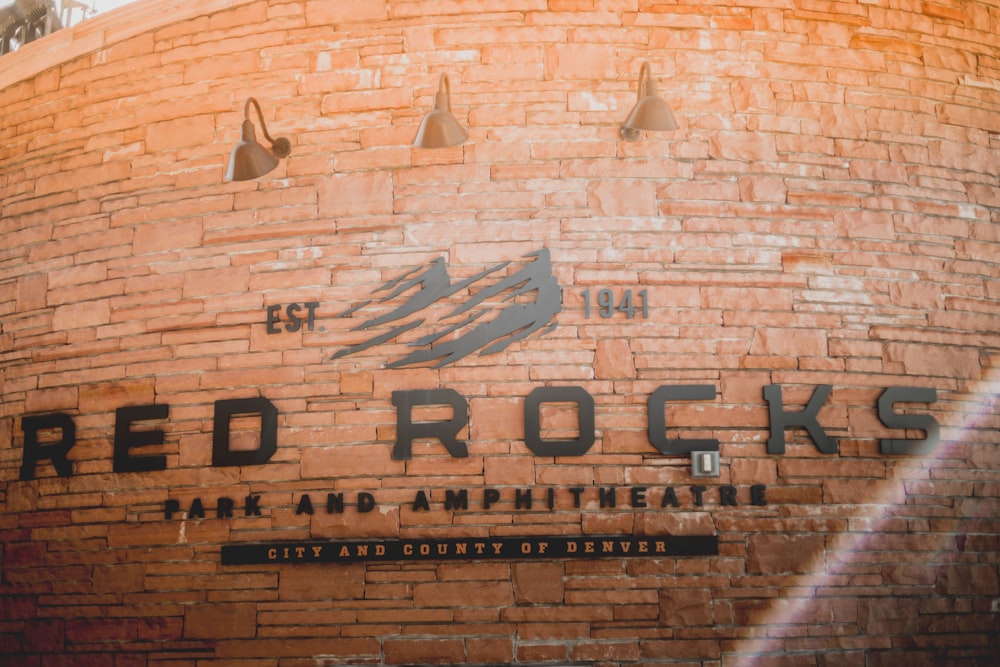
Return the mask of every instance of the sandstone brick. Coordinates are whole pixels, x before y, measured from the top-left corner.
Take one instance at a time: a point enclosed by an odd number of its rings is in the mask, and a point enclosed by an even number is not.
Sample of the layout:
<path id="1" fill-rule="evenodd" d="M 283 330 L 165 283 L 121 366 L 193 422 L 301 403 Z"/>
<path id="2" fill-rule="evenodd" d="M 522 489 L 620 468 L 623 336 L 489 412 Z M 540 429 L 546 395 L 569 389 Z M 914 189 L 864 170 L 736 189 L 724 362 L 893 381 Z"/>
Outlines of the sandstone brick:
<path id="1" fill-rule="evenodd" d="M 228 267 L 226 268 L 217 268 L 186 272 L 184 280 L 183 291 L 183 297 L 200 297 L 211 294 L 223 294 L 244 291 L 248 289 L 250 276 L 247 267 Z"/>
<path id="2" fill-rule="evenodd" d="M 386 660 L 393 663 L 414 662 L 429 664 L 455 663 L 464 661 L 466 656 L 465 643 L 460 639 L 430 639 L 403 638 L 399 639 L 389 639 L 383 642 L 383 649 Z"/>
<path id="3" fill-rule="evenodd" d="M 908 599 L 896 600 L 894 604 L 890 604 L 888 600 L 882 600 L 876 599 L 859 601 L 859 622 L 865 628 L 877 633 L 910 632 L 916 628 L 918 599 Z"/>
<path id="4" fill-rule="evenodd" d="M 52 412 L 70 409 L 76 409 L 79 405 L 79 387 L 65 386 L 44 389 L 28 392 L 25 397 L 24 405 L 27 412 L 31 413 Z"/>
<path id="5" fill-rule="evenodd" d="M 235 603 L 223 604 L 217 603 L 210 605 L 202 604 L 188 607 L 185 613 L 184 624 L 185 636 L 192 639 L 222 639 L 251 638 L 256 635 L 257 622 L 255 605 L 248 603 Z"/>
<path id="6" fill-rule="evenodd" d="M 568 648 L 566 644 L 552 643 L 537 643 L 519 642 L 517 649 L 517 659 L 523 662 L 540 662 L 566 660 Z"/>
<path id="7" fill-rule="evenodd" d="M 335 658 L 368 662 L 381 654 L 378 641 L 368 637 L 325 637 L 291 640 L 287 638 L 268 639 L 259 637 L 253 641 L 219 639 L 213 643 L 216 648 L 215 655 L 221 660 L 235 664 L 238 659 L 249 660 L 251 664 L 262 657 L 267 659 L 278 658 L 287 661 L 293 658 L 307 658 L 311 661 L 315 655 L 331 656 Z"/>
<path id="8" fill-rule="evenodd" d="M 26 653 L 36 653 L 53 654 L 62 652 L 65 648 L 65 632 L 66 624 L 64 620 L 50 619 L 39 619 L 26 622 L 22 631 L 22 644 L 21 649 Z"/>
<path id="9" fill-rule="evenodd" d="M 616 78 L 617 70 L 614 54 L 601 44 L 564 44 L 550 47 L 546 54 L 547 76 L 554 79 L 589 79 L 604 80 Z"/>
<path id="10" fill-rule="evenodd" d="M 704 589 L 681 588 L 670 590 L 661 590 L 659 597 L 659 618 L 661 624 L 670 627 L 678 626 L 709 625 L 713 624 L 712 600 L 711 591 Z"/>
<path id="11" fill-rule="evenodd" d="M 699 660 L 707 657 L 716 658 L 720 656 L 719 647 L 710 640 L 675 640 L 643 640 L 640 644 L 641 653 L 642 657 L 655 659 L 660 658 L 686 658 L 694 660 Z"/>
<path id="12" fill-rule="evenodd" d="M 811 572 L 822 567 L 822 560 L 825 549 L 825 541 L 823 535 L 776 535 L 759 534 L 747 536 L 747 568 L 749 572 L 762 574 L 799 573 Z"/>
<path id="13" fill-rule="evenodd" d="M 136 625 L 134 621 L 128 620 L 123 621 L 115 619 L 74 619 L 67 622 L 66 627 L 66 641 L 72 643 L 87 643 L 110 642 L 128 640 L 136 635 Z"/>
<path id="14" fill-rule="evenodd" d="M 727 132 L 714 135 L 709 142 L 710 154 L 714 157 L 722 159 L 731 159 L 745 161 L 772 161 L 777 159 L 777 151 L 772 137 L 762 135 L 746 134 Z"/>
<path id="15" fill-rule="evenodd" d="M 635 366 L 632 353 L 627 340 L 603 340 L 598 342 L 595 358 L 595 377 L 600 379 L 613 378 L 635 378 Z"/>
<path id="16" fill-rule="evenodd" d="M 784 330 L 759 328 L 755 334 L 750 349 L 751 354 L 802 356 L 827 356 L 827 332 L 805 329 L 788 329 Z"/>
<path id="17" fill-rule="evenodd" d="M 1000 580 L 995 569 L 985 565 L 955 564 L 947 567 L 939 575 L 938 587 L 951 595 L 962 594 L 972 594 L 978 592 L 982 592 L 988 595 L 996 595 L 1000 588 Z"/>
<path id="18" fill-rule="evenodd" d="M 44 308 L 46 304 L 47 278 L 46 274 L 34 274 L 20 277 L 17 282 L 16 291 L 16 307 L 22 312 Z"/>
<path id="19" fill-rule="evenodd" d="M 466 659 L 469 663 L 496 664 L 509 664 L 514 662 L 514 642 L 511 638 L 501 637 L 495 638 L 486 637 L 482 638 L 471 638 L 466 640 Z"/>
<path id="20" fill-rule="evenodd" d="M 419 584 L 414 587 L 413 596 L 415 603 L 423 607 L 432 607 L 443 606 L 447 607 L 468 605 L 475 606 L 501 606 L 511 604 L 513 600 L 513 591 L 511 585 L 505 582 L 451 582 L 447 583 L 431 583 Z"/>
<path id="21" fill-rule="evenodd" d="M 323 25 L 338 24 L 344 22 L 383 19 L 387 16 L 388 8 L 386 0 L 363 0 L 349 7 L 331 7 L 325 2 L 309 0 L 306 4 L 306 11 L 307 25 Z"/>
<path id="22" fill-rule="evenodd" d="M 787 188 L 782 178 L 770 176 L 744 176 L 739 179 L 740 197 L 742 201 L 785 203 L 787 196 Z"/>
<path id="23" fill-rule="evenodd" d="M 124 161 L 114 161 L 108 163 L 76 168 L 67 172 L 49 176 L 41 176 L 36 180 L 35 189 L 36 194 L 41 195 L 72 190 L 78 190 L 90 186 L 123 180 L 129 177 L 131 169 L 129 163 Z"/>
<path id="24" fill-rule="evenodd" d="M 339 478 L 360 477 L 381 477 L 401 474 L 405 468 L 403 461 L 395 461 L 391 459 L 391 448 L 365 444 L 340 444 L 336 446 L 304 449 L 301 454 L 301 475 L 303 479 L 321 477 L 326 478 L 333 475 Z M 355 438 L 371 437 L 372 433 L 371 427 L 355 431 Z"/>
<path id="25" fill-rule="evenodd" d="M 930 16 L 959 22 L 963 22 L 965 17 L 961 10 L 958 8 L 937 3 L 921 2 L 921 8 L 922 12 Z"/>
<path id="26" fill-rule="evenodd" d="M 278 587 L 279 599 L 287 600 L 356 599 L 363 597 L 364 586 L 363 565 L 359 564 L 337 566 L 336 575 L 317 579 L 310 569 L 287 565 L 279 574 L 279 583 Z"/>
<path id="27" fill-rule="evenodd" d="M 209 115 L 201 115 L 174 119 L 151 124 L 146 128 L 145 150 L 150 153 L 163 150 L 173 150 L 185 146 L 195 146 L 212 143 L 215 132 L 215 122 L 213 117 Z"/>
<path id="28" fill-rule="evenodd" d="M 765 459 L 738 459 L 730 462 L 730 479 L 733 484 L 772 484 L 776 482 L 778 477 L 777 464 L 773 461 Z"/>
<path id="29" fill-rule="evenodd" d="M 562 602 L 565 594 L 564 567 L 559 563 L 517 563 L 512 566 L 513 589 L 515 601 L 520 604 L 557 604 Z"/>
<path id="30" fill-rule="evenodd" d="M 372 377 L 371 373 L 363 372 L 365 373 L 345 373 L 341 375 L 340 387 L 343 394 L 370 394 L 372 391 Z"/>
<path id="31" fill-rule="evenodd" d="M 319 210 L 322 215 L 334 217 L 348 215 L 380 214 L 393 213 L 393 187 L 391 174 L 384 172 L 351 172 L 333 176 L 324 182 L 319 191 Z"/>
<path id="32" fill-rule="evenodd" d="M 588 192 L 588 200 L 591 207 L 598 213 L 611 216 L 618 215 L 626 216 L 651 215 L 656 212 L 656 194 L 655 183 L 648 181 L 637 180 L 623 187 L 621 182 L 606 182 L 593 184 Z"/>
<path id="33" fill-rule="evenodd" d="M 52 317 L 52 325 L 57 329 L 75 329 L 83 327 L 92 327 L 111 322 L 111 313 L 110 302 L 106 299 L 101 299 L 96 301 L 66 304 L 58 307 Z"/>
<path id="34" fill-rule="evenodd" d="M 79 393 L 79 404 L 81 410 L 90 413 L 111 411 L 121 407 L 132 405 L 152 404 L 155 400 L 153 379 L 145 379 L 122 382 L 112 382 L 96 385 L 91 385 L 80 388 Z"/>
<path id="35" fill-rule="evenodd" d="M 94 590 L 102 593 L 113 592 L 126 593 L 142 589 L 145 573 L 145 567 L 141 564 L 118 564 L 107 566 L 98 566 L 94 568 L 92 579 Z"/>
<path id="36" fill-rule="evenodd" d="M 526 456 L 514 456 L 510 457 L 494 457 L 484 461 L 483 466 L 484 482 L 488 485 L 502 485 L 521 484 L 528 485 L 543 481 L 544 474 L 536 472 L 534 457 Z"/>
<path id="37" fill-rule="evenodd" d="M 967 348 L 917 344 L 913 343 L 887 343 L 885 350 L 885 360 L 901 363 L 906 372 L 918 375 L 933 376 L 937 375 L 971 377 L 976 373 L 979 364 L 978 355 L 974 350 Z"/>
<path id="38" fill-rule="evenodd" d="M 103 281 L 107 278 L 107 267 L 100 263 L 95 262 L 86 264 L 78 265 L 64 269 L 52 271 L 48 274 L 48 286 L 51 290 L 70 285 L 77 285 Z"/>

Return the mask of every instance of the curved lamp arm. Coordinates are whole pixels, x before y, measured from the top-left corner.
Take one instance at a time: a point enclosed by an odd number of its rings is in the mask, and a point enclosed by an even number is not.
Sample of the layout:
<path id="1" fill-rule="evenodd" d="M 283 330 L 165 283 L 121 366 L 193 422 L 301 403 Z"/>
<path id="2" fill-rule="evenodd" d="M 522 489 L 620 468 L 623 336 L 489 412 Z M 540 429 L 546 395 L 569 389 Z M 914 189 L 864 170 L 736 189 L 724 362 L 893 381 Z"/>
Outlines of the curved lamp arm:
<path id="1" fill-rule="evenodd" d="M 639 86 L 637 96 L 637 100 L 641 100 L 648 95 L 653 95 L 657 94 L 657 90 L 656 83 L 651 74 L 651 69 L 648 61 L 644 61 L 641 66 L 639 78 Z"/>
<path id="2" fill-rule="evenodd" d="M 435 96 L 435 100 L 434 109 L 446 111 L 450 111 L 450 82 L 446 73 L 442 73 L 439 82 L 439 89 Z"/>
<path id="3" fill-rule="evenodd" d="M 250 108 L 251 104 L 256 108 L 257 114 L 260 121 L 264 137 L 270 142 L 272 151 L 276 157 L 282 158 L 289 157 L 291 150 L 291 146 L 290 142 L 287 138 L 281 137 L 276 139 L 272 138 L 267 129 L 260 105 L 254 97 L 249 97 L 245 104 L 245 122 L 250 122 Z"/>

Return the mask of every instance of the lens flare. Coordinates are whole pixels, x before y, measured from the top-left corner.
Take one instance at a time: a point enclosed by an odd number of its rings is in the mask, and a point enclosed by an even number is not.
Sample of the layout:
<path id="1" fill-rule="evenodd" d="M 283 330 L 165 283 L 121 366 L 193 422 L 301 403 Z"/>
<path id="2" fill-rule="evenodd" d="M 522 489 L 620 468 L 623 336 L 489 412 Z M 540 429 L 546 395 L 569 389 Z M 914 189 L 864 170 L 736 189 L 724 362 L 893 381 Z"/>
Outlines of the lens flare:
<path id="1" fill-rule="evenodd" d="M 770 656 L 815 653 L 815 646 L 838 634 L 878 634 L 852 631 L 849 626 L 874 621 L 897 627 L 901 635 L 913 620 L 904 617 L 908 612 L 921 598 L 909 598 L 910 604 L 880 604 L 882 592 L 894 584 L 925 587 L 929 596 L 935 594 L 940 567 L 967 562 L 960 558 L 969 534 L 990 531 L 976 522 L 1000 516 L 1000 500 L 968 482 L 968 467 L 993 471 L 1000 468 L 1000 369 L 987 369 L 987 377 L 966 392 L 943 396 L 951 409 L 945 414 L 961 418 L 956 425 L 942 424 L 942 440 L 933 456 L 918 458 L 901 458 L 888 464 L 885 479 L 872 484 L 871 493 L 847 511 L 847 531 L 828 535 L 826 547 L 808 565 L 806 573 L 796 575 L 779 589 L 794 596 L 773 598 L 748 632 L 764 634 L 737 640 L 732 649 L 722 654 L 726 667 L 754 667 Z M 886 550 L 900 550 L 898 562 L 885 562 Z M 960 481 L 969 491 L 968 496 L 947 486 Z M 865 645 L 857 648 L 892 649 L 891 639 L 886 637 L 884 646 Z M 945 506 L 948 511 L 933 511 L 932 502 Z M 950 468 L 961 468 L 962 475 L 949 474 Z M 845 599 L 855 604 L 836 604 Z M 983 476 L 984 482 L 997 476 Z"/>

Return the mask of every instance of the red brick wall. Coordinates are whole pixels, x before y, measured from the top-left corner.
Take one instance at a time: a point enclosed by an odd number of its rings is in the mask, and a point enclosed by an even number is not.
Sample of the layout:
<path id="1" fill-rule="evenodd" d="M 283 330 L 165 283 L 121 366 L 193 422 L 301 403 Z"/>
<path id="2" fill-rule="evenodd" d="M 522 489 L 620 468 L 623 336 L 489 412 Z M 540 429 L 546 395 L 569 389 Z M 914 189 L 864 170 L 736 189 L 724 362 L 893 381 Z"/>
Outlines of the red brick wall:
<path id="1" fill-rule="evenodd" d="M 999 659 L 1000 575 L 997 373 L 1000 357 L 1000 8 L 988 2 L 649 3 L 642 0 L 521 0 L 513 2 L 160 0 L 111 13 L 0 58 L 0 663 L 32 667 L 297 667 L 345 664 L 563 662 L 781 666 L 993 665 Z M 364 337 L 335 316 L 399 274 L 442 257 L 456 280 L 545 248 L 564 296 L 556 330 L 438 368 L 389 368 L 413 334 L 350 356 L 333 355 Z M 718 557 L 223 566 L 223 545 L 291 539 L 717 534 Z M 536 456 L 525 446 L 524 399 L 533 389 L 581 386 L 595 399 L 596 442 L 584 456 Z M 467 458 L 452 458 L 436 440 L 418 441 L 406 462 L 390 456 L 397 436 L 393 390 L 455 389 L 470 405 Z M 220 399 L 266 397 L 279 410 L 277 452 L 264 466 L 212 467 L 213 405 Z M 647 436 L 646 400 L 658 386 L 712 384 L 717 397 L 669 407 L 670 436 L 720 440 L 721 477 L 707 479 L 704 506 L 693 504 L 690 460 L 657 452 Z M 224 183 L 224 168 L 250 94 L 260 99 L 272 134 L 292 138 L 293 155 L 260 181 Z M 874 403 L 885 386 L 933 387 L 939 400 L 896 410 L 931 415 L 941 424 L 941 442 L 930 456 L 881 455 L 879 438 L 922 438 L 881 424 Z M 113 472 L 116 408 L 168 404 L 170 416 L 133 427 L 163 430 L 164 442 L 131 452 L 165 456 L 165 471 Z M 800 409 L 823 383 L 834 387 L 818 418 L 840 451 L 822 454 L 804 429 L 787 429 L 785 454 L 768 454 L 769 415 L 763 387 L 781 384 L 788 409 Z M 69 477 L 43 459 L 31 479 L 21 481 L 25 418 L 67 414 L 76 426 Z M 647 59 L 681 127 L 627 144 L 617 136 Z M 466 145 L 434 152 L 408 145 L 444 71 L 451 77 L 452 109 L 471 134 Z M 586 315 L 581 292 L 647 290 L 649 317 Z M 268 306 L 318 301 L 316 330 L 267 334 Z M 326 514 L 327 492 L 372 493 L 379 506 L 371 513 Z M 547 405 L 541 419 L 546 438 L 575 437 L 574 411 Z M 515 509 L 514 489 L 559 493 L 557 508 Z M 234 447 L 254 449 L 254 419 L 234 419 Z M 470 491 L 469 510 L 443 509 L 447 489 Z M 650 508 L 634 508 L 622 499 L 636 486 L 649 488 Z M 739 506 L 721 506 L 715 486 L 736 486 Z M 215 518 L 218 497 L 236 500 L 235 517 Z M 619 489 L 618 507 L 598 507 L 599 489 Z M 247 494 L 261 496 L 262 516 L 242 516 Z M 666 486 L 676 488 L 681 507 L 658 507 Z M 483 510 L 485 487 L 503 490 L 502 503 Z M 767 485 L 767 505 L 749 504 L 752 485 Z M 206 519 L 186 516 L 195 497 L 206 505 Z M 420 489 L 430 496 L 429 512 L 410 507 Z M 304 493 L 317 505 L 313 515 L 295 513 Z M 584 487 L 582 508 L 571 506 L 569 487 Z M 165 520 L 166 500 L 178 499 L 183 511 Z"/>

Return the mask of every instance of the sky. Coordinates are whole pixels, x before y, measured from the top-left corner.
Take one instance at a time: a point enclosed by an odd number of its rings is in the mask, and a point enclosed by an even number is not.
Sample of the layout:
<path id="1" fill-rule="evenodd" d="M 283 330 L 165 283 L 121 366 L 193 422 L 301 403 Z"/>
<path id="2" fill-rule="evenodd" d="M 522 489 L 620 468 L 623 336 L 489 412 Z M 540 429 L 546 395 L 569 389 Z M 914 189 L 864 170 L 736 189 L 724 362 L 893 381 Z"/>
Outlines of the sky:
<path id="1" fill-rule="evenodd" d="M 95 5 L 98 12 L 103 12 L 131 2 L 134 0 L 96 0 Z"/>
<path id="2" fill-rule="evenodd" d="M 135 0 L 82 0 L 87 4 L 95 7 L 98 12 L 103 12 L 127 4 Z"/>
<path id="3" fill-rule="evenodd" d="M 73 0 L 74 2 L 82 4 L 91 9 L 95 10 L 95 13 L 89 13 L 85 16 L 89 18 L 101 13 L 117 8 L 123 5 L 129 4 L 138 0 Z M 84 19 L 84 15 L 79 8 L 74 8 L 71 12 L 66 27 L 72 26 L 77 24 Z M 55 0 L 54 4 L 62 20 L 67 20 L 61 10 L 67 4 L 67 0 Z M 0 6 L 6 3 L 0 2 Z"/>

